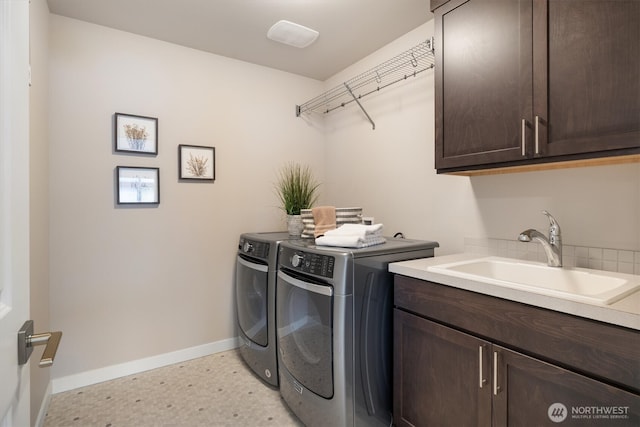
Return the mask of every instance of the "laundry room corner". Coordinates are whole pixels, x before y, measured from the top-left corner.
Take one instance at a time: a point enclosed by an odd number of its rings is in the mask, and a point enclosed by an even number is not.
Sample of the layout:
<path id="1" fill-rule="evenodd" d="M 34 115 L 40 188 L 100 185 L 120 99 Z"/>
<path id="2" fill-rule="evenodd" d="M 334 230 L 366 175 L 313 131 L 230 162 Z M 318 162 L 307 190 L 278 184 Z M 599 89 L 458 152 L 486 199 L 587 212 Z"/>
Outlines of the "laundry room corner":
<path id="1" fill-rule="evenodd" d="M 292 159 L 309 163 L 322 179 L 324 152 L 322 132 L 293 115 L 293 106 L 298 98 L 318 91 L 322 83 L 311 79 L 56 15 L 50 15 L 50 125 L 51 327 L 65 332 L 52 372 L 53 380 L 221 342 L 236 338 L 233 287 L 237 238 L 244 231 L 283 228 L 284 222 L 273 187 L 278 165 Z M 156 156 L 114 152 L 113 122 L 115 112 L 158 118 L 158 148 Z M 159 168 L 159 204 L 123 206 L 116 203 L 115 167 L 119 166 Z M 180 144 L 215 147 L 215 181 L 193 182 L 178 179 L 178 148 Z"/>

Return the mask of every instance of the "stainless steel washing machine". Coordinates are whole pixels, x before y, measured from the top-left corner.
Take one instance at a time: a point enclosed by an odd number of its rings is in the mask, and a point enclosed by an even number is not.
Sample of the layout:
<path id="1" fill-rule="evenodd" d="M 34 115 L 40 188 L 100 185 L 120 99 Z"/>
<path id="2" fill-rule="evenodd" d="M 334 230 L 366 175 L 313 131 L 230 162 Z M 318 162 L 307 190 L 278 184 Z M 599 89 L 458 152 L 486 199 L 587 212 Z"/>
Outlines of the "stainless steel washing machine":
<path id="1" fill-rule="evenodd" d="M 387 243 L 363 249 L 346 249 L 316 246 L 304 240 L 280 243 L 277 284 L 276 318 L 278 341 L 278 358 L 281 396 L 292 410 L 306 426 L 389 426 L 392 420 L 392 353 L 393 275 L 388 272 L 388 264 L 392 262 L 433 256 L 437 242 L 387 238 Z"/>
<path id="2" fill-rule="evenodd" d="M 270 232 L 266 233 L 246 233 L 242 234 L 239 241 L 237 258 L 235 283 L 238 333 L 240 341 L 240 354 L 251 369 L 266 382 L 274 386 L 278 387 L 277 348 L 275 325 L 275 301 L 278 248 L 279 243 L 289 238 L 288 232 Z"/>

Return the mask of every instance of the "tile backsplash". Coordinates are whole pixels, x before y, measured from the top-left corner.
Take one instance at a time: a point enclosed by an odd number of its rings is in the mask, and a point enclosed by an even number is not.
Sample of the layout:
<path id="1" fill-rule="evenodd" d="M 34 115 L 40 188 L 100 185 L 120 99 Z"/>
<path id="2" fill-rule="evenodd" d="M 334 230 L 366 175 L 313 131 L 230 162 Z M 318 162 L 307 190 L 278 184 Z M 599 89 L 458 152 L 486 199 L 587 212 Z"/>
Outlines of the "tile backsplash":
<path id="1" fill-rule="evenodd" d="M 563 265 L 569 267 L 580 267 L 631 274 L 640 275 L 640 251 L 624 250 L 605 248 L 575 246 L 563 244 Z M 465 252 L 481 255 L 506 257 L 533 261 L 546 262 L 546 256 L 541 244 L 535 242 L 527 243 L 514 240 L 487 238 L 464 238 L 464 244 Z"/>

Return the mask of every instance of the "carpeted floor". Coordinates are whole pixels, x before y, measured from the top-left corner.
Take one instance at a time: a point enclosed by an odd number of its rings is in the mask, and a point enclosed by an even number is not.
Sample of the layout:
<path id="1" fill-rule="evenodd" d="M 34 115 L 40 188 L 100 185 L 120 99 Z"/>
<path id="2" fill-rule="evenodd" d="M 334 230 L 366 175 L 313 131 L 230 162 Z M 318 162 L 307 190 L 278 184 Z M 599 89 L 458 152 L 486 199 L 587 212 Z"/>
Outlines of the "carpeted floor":
<path id="1" fill-rule="evenodd" d="M 205 357 L 70 391 L 53 395 L 45 420 L 44 427 L 148 427 L 173 426 L 177 427 L 234 426 L 302 426 L 299 420 L 290 412 L 281 398 L 278 390 L 265 384 L 244 364 L 236 349 Z"/>

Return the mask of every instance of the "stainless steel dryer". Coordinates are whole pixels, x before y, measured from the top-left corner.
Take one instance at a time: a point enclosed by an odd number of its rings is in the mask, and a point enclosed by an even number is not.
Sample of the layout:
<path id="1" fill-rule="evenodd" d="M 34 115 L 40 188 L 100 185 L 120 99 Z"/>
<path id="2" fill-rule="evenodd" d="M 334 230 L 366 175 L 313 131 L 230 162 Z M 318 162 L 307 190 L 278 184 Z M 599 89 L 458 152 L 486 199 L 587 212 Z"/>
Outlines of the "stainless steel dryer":
<path id="1" fill-rule="evenodd" d="M 389 426 L 392 419 L 392 359 L 393 275 L 388 272 L 388 264 L 392 262 L 433 256 L 436 242 L 388 238 L 386 243 L 363 249 L 350 249 L 316 246 L 303 240 L 284 242 L 280 244 L 276 310 L 280 388 L 281 395 L 293 412 L 308 426 Z"/>
<path id="2" fill-rule="evenodd" d="M 274 386 L 278 386 L 278 374 L 276 350 L 277 346 L 275 329 L 275 295 L 278 247 L 281 242 L 289 237 L 288 232 L 269 232 L 267 233 L 248 233 L 242 234 L 239 241 L 236 265 L 236 280 L 235 284 L 238 332 L 240 340 L 240 354 L 253 371 L 268 383 Z"/>

